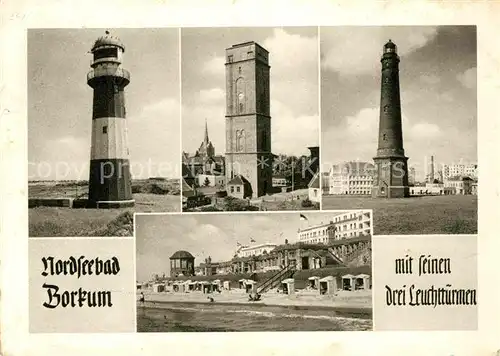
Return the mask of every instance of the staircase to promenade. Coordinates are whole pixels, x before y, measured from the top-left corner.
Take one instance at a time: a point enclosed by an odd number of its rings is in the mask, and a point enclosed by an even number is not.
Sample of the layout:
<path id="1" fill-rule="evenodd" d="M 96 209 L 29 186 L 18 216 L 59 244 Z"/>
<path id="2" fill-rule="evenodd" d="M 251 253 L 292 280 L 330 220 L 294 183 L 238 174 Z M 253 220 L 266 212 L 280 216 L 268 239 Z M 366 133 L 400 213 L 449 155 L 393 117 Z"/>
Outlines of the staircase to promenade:
<path id="1" fill-rule="evenodd" d="M 257 294 L 261 294 L 271 289 L 278 287 L 281 281 L 287 278 L 292 277 L 296 270 L 296 266 L 295 262 L 292 262 L 279 271 L 268 279 L 257 285 Z"/>
<path id="2" fill-rule="evenodd" d="M 371 253 L 371 242 L 368 242 L 368 244 L 362 248 L 360 248 L 348 254 L 344 257 L 344 262 L 347 267 L 350 264 L 363 254 L 367 252 L 370 253 Z"/>
<path id="3" fill-rule="evenodd" d="M 334 249 L 330 247 L 329 246 L 328 251 L 330 255 L 336 263 L 341 264 L 339 265 L 343 265 L 345 264 L 344 259 L 337 254 L 334 250 Z"/>

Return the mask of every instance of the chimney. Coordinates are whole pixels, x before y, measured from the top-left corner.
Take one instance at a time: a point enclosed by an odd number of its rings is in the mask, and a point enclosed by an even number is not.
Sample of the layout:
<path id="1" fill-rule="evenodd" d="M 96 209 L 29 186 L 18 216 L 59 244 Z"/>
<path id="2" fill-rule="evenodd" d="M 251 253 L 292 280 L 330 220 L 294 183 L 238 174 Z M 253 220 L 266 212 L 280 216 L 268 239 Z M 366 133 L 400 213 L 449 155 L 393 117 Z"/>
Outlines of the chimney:
<path id="1" fill-rule="evenodd" d="M 430 183 L 433 183 L 434 181 L 434 157 L 432 154 L 431 159 L 431 164 L 430 179 Z"/>

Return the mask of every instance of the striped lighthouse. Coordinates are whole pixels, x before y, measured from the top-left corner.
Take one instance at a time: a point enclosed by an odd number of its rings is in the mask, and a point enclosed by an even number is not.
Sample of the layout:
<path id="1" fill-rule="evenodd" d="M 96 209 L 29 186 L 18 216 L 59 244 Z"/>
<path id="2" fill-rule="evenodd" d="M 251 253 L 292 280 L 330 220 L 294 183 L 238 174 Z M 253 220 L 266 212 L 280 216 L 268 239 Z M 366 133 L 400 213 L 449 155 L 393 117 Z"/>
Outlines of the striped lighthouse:
<path id="1" fill-rule="evenodd" d="M 91 64 L 92 68 L 87 75 L 87 83 L 93 90 L 93 104 L 91 150 L 89 189 L 89 207 L 96 208 L 111 208 L 128 207 L 134 205 L 131 188 L 131 179 L 127 138 L 126 117 L 124 89 L 130 83 L 130 73 L 121 67 L 122 60 L 125 49 L 121 41 L 107 32 L 105 36 L 99 37 L 95 42 L 91 50 L 93 57 Z"/>

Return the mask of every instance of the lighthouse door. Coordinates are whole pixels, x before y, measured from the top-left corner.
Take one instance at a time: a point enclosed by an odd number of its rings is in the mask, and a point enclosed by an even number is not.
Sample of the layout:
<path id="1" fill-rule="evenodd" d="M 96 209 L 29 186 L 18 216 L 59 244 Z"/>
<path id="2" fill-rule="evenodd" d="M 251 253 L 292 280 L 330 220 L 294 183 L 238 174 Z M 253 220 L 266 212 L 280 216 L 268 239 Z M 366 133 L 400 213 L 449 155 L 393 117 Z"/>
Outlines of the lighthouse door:
<path id="1" fill-rule="evenodd" d="M 387 183 L 382 181 L 379 187 L 379 196 L 383 197 L 387 197 L 388 193 L 388 187 Z"/>

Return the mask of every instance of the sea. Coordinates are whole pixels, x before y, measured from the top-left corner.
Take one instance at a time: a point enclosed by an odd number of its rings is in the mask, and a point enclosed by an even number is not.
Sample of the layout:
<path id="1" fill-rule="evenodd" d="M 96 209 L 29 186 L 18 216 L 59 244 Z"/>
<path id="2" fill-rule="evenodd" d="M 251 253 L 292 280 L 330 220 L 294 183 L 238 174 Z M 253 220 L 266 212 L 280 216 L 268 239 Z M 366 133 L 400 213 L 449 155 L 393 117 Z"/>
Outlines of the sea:
<path id="1" fill-rule="evenodd" d="M 137 332 L 241 332 L 264 331 L 365 331 L 372 330 L 373 326 L 371 315 L 338 311 L 331 309 L 317 309 L 313 307 L 305 309 L 285 306 L 250 305 L 246 304 L 238 305 L 171 302 L 166 302 L 153 307 L 137 305 Z"/>

